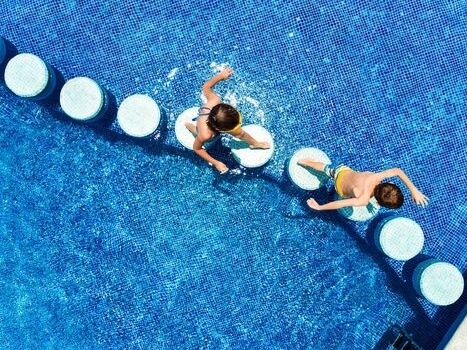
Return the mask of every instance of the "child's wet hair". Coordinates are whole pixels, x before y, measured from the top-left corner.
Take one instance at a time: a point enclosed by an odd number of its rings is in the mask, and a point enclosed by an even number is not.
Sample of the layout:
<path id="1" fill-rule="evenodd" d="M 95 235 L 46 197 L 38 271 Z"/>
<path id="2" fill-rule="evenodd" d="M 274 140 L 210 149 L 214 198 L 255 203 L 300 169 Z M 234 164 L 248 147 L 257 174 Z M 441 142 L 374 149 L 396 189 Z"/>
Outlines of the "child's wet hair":
<path id="1" fill-rule="evenodd" d="M 401 207 L 403 205 L 404 199 L 401 189 L 397 186 L 391 183 L 381 183 L 376 186 L 374 190 L 374 196 L 379 204 L 384 207 L 392 209 L 396 209 Z"/>
<path id="2" fill-rule="evenodd" d="M 208 127 L 214 131 L 218 132 L 229 131 L 235 129 L 239 125 L 240 121 L 240 115 L 238 111 L 232 106 L 224 103 L 220 103 L 212 108 L 210 112 L 208 117 L 207 122 Z"/>

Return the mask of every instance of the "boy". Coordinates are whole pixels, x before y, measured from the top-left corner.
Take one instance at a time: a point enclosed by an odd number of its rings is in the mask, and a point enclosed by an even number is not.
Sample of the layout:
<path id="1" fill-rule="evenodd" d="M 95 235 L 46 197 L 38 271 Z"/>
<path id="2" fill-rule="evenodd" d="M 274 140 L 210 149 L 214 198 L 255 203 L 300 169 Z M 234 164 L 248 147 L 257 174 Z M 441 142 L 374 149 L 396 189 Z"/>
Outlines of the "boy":
<path id="1" fill-rule="evenodd" d="M 330 202 L 326 204 L 320 205 L 311 197 L 307 202 L 308 206 L 315 210 L 331 210 L 351 206 L 366 206 L 371 198 L 375 197 L 379 205 L 393 209 L 400 208 L 405 200 L 399 187 L 391 183 L 382 183 L 383 179 L 398 176 L 410 191 L 414 202 L 422 207 L 426 206 L 428 202 L 428 198 L 417 189 L 405 173 L 400 168 L 393 168 L 378 173 L 368 172 L 357 172 L 344 165 L 340 165 L 334 169 L 328 165 L 305 158 L 297 162 L 300 166 L 308 167 L 326 173 L 330 178 L 334 179 L 336 192 L 345 199 Z"/>
<path id="2" fill-rule="evenodd" d="M 268 142 L 260 142 L 256 140 L 241 128 L 242 122 L 242 116 L 235 108 L 227 104 L 221 103 L 220 97 L 214 93 L 212 89 L 219 81 L 228 79 L 233 73 L 232 69 L 228 68 L 223 70 L 204 84 L 202 90 L 207 100 L 205 104 L 199 109 L 199 113 L 196 119 L 196 126 L 191 123 L 184 124 L 190 132 L 195 136 L 193 147 L 194 152 L 206 161 L 214 166 L 221 174 L 228 171 L 227 166 L 223 163 L 210 156 L 203 147 L 206 142 L 211 140 L 221 133 L 228 133 L 235 137 L 248 143 L 250 148 L 255 148 L 266 149 L 271 147 Z"/>

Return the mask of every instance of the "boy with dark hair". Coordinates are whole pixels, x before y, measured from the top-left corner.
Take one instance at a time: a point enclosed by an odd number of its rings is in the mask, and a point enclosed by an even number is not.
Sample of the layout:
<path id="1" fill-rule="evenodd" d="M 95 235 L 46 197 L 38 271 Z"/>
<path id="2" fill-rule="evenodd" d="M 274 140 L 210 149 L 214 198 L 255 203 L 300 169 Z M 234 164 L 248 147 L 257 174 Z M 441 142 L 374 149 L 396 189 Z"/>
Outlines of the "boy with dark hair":
<path id="1" fill-rule="evenodd" d="M 313 169 L 325 173 L 334 180 L 336 192 L 345 199 L 330 202 L 322 205 L 318 204 L 313 198 L 308 199 L 307 203 L 309 207 L 315 210 L 331 210 L 351 206 L 366 206 L 373 196 L 381 206 L 393 209 L 401 207 L 403 203 L 404 199 L 402 192 L 399 187 L 391 183 L 382 183 L 383 180 L 392 177 L 399 177 L 411 192 L 412 198 L 415 203 L 423 207 L 428 204 L 428 198 L 418 190 L 405 173 L 400 168 L 393 168 L 378 173 L 368 172 L 361 172 L 355 171 L 344 165 L 340 165 L 335 168 L 320 162 L 316 162 L 311 159 L 306 158 L 298 161 L 299 165 Z"/>

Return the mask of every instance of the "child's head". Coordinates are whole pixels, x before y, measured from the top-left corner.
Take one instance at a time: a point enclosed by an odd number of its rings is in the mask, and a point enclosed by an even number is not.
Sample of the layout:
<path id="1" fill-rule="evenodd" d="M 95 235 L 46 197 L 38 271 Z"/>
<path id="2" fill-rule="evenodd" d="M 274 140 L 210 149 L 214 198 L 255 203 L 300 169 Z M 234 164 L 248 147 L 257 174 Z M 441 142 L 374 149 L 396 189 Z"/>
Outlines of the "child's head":
<path id="1" fill-rule="evenodd" d="M 230 132 L 240 128 L 242 122 L 242 118 L 239 112 L 233 107 L 229 105 L 224 103 L 220 103 L 212 108 L 210 112 L 208 117 L 207 122 L 208 127 L 214 131 L 219 132 Z"/>
<path id="2" fill-rule="evenodd" d="M 374 192 L 374 196 L 379 204 L 384 207 L 392 209 L 396 209 L 401 207 L 404 201 L 404 198 L 401 189 L 395 185 L 391 183 L 380 183 L 375 187 Z"/>

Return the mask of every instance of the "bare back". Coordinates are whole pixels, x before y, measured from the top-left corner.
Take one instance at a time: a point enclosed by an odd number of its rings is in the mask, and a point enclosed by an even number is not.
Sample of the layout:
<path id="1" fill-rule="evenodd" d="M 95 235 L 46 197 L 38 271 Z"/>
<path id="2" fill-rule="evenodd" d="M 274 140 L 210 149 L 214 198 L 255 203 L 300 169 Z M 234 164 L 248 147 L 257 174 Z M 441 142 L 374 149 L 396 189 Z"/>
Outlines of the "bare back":
<path id="1" fill-rule="evenodd" d="M 341 189 L 343 194 L 345 198 L 357 198 L 362 199 L 369 200 L 373 194 L 374 189 L 382 180 L 380 173 L 366 172 L 358 172 L 353 170 L 349 170 L 342 174 L 342 178 L 340 182 Z"/>
<path id="2" fill-rule="evenodd" d="M 196 140 L 200 142 L 201 146 L 206 142 L 211 140 L 218 134 L 213 131 L 207 126 L 207 119 L 209 119 L 205 116 L 202 116 L 197 119 L 197 131 Z"/>

